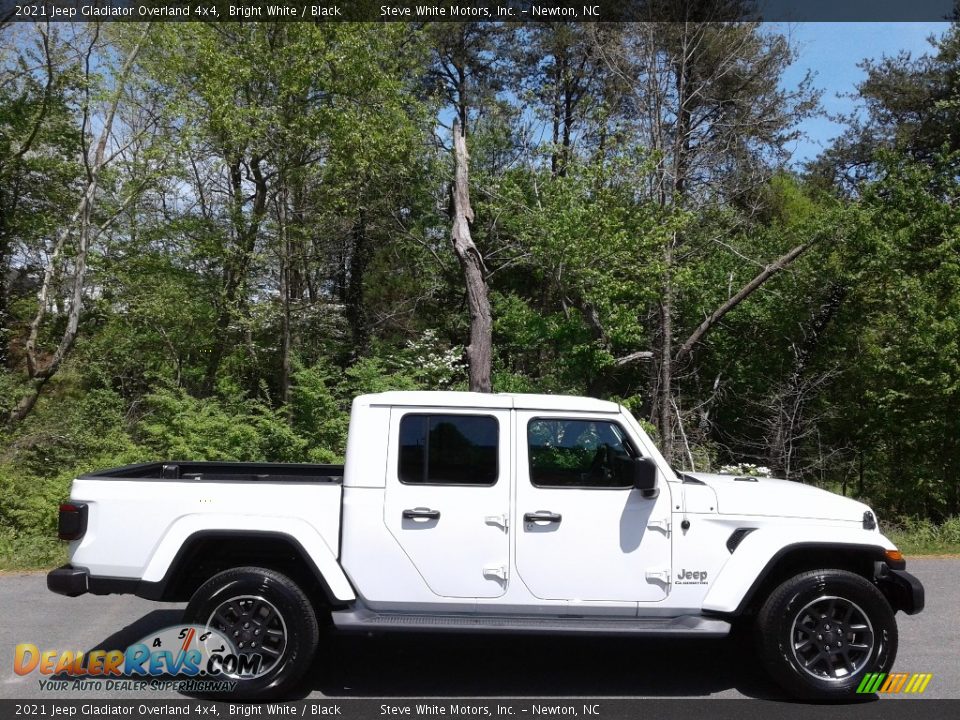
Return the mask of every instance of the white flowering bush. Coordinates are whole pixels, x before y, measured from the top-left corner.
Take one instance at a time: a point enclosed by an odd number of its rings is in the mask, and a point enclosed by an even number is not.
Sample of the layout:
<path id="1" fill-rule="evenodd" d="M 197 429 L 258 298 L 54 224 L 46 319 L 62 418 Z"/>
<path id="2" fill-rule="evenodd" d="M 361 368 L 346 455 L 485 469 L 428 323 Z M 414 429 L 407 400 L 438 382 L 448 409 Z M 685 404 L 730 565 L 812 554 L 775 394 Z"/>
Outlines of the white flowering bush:
<path id="1" fill-rule="evenodd" d="M 770 468 L 749 463 L 740 463 L 738 464 L 724 465 L 718 470 L 722 474 L 728 474 L 740 476 L 765 477 L 771 477 L 771 472 Z"/>
<path id="2" fill-rule="evenodd" d="M 467 365 L 463 346 L 458 345 L 446 348 L 441 347 L 435 330 L 427 329 L 419 339 L 407 341 L 403 357 L 398 364 L 419 380 L 428 389 L 447 389 L 466 380 Z"/>

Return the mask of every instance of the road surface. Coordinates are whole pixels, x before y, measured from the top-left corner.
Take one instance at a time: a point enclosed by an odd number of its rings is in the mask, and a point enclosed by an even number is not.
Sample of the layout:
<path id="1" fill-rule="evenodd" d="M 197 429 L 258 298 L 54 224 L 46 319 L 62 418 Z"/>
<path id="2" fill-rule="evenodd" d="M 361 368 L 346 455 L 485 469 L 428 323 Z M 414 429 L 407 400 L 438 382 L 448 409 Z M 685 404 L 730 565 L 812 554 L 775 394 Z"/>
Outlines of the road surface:
<path id="1" fill-rule="evenodd" d="M 750 643 L 736 640 L 662 640 L 555 638 L 507 636 L 474 636 L 402 635 L 371 637 L 353 636 L 326 636 L 302 698 L 453 697 L 741 698 L 746 697 L 774 699 L 781 697 L 754 660 Z M 0 604 L 4 619 L 0 624 L 0 699 L 63 699 L 104 698 L 104 692 L 40 691 L 37 673 L 20 677 L 13 672 L 14 646 L 30 642 L 42 649 L 70 650 L 121 649 L 159 629 L 179 623 L 182 605 L 160 604 L 129 596 L 84 596 L 70 599 L 47 591 L 43 573 L 0 574 Z M 897 614 L 901 641 L 894 671 L 934 673 L 924 698 L 960 698 L 960 559 L 910 559 L 907 567 L 926 585 L 926 611 L 914 617 Z M 145 700 L 143 691 L 113 691 L 109 698 Z M 149 698 L 180 698 L 176 693 L 154 692 Z"/>

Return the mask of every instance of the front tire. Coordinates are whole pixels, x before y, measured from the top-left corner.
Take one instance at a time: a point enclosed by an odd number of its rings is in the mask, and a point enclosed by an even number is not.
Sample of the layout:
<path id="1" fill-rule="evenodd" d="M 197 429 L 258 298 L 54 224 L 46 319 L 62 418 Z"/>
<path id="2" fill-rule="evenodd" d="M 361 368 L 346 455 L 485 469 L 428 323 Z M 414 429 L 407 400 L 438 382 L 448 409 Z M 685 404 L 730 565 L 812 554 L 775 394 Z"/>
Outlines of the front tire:
<path id="1" fill-rule="evenodd" d="M 861 576 L 842 570 L 823 569 L 803 573 L 786 580 L 766 600 L 757 618 L 756 629 L 760 656 L 772 678 L 792 696 L 800 698 L 835 699 L 857 699 L 856 690 L 866 673 L 889 672 L 895 660 L 898 642 L 898 633 L 893 611 L 886 599 L 876 587 Z"/>
<path id="2" fill-rule="evenodd" d="M 259 655 L 265 671 L 253 678 L 228 677 L 237 684 L 233 692 L 215 694 L 222 699 L 271 699 L 281 697 L 295 687 L 310 665 L 320 640 L 316 615 L 309 599 L 300 587 L 287 576 L 273 570 L 254 567 L 240 567 L 221 572 L 208 580 L 193 595 L 185 611 L 185 621 L 216 630 L 233 641 L 240 655 Z"/>

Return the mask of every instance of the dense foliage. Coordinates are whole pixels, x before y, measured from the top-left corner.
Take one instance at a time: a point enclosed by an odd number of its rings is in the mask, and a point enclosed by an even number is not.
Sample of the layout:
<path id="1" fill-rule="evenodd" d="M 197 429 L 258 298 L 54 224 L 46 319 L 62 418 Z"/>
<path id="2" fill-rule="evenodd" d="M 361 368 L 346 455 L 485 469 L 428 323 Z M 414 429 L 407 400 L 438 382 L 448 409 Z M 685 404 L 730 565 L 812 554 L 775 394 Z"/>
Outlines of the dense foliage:
<path id="1" fill-rule="evenodd" d="M 89 25 L 3 27 L 0 59 L 0 409 L 5 417 L 0 458 L 0 553 L 4 563 L 39 564 L 50 561 L 55 508 L 74 474 L 91 468 L 162 458 L 330 462 L 343 457 L 351 398 L 387 389 L 467 389 L 465 285 L 450 245 L 451 121 L 466 127 L 476 242 L 493 310 L 493 391 L 587 394 L 623 401 L 649 429 L 678 468 L 756 467 L 867 499 L 885 516 L 921 528 L 960 513 L 960 144 L 960 28 L 954 27 L 923 58 L 895 57 L 869 62 L 861 93 L 865 108 L 838 142 L 802 173 L 788 163 L 798 123 L 819 106 L 808 82 L 783 90 L 779 78 L 794 56 L 785 37 L 753 24 L 570 26 L 347 24 Z"/>

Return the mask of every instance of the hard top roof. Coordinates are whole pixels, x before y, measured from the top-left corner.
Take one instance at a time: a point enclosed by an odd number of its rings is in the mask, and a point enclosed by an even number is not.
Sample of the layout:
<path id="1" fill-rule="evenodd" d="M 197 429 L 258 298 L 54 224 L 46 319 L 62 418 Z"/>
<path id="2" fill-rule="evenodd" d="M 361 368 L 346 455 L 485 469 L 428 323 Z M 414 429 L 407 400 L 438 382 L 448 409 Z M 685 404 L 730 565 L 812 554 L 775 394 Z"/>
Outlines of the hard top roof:
<path id="1" fill-rule="evenodd" d="M 380 393 L 364 395 L 356 399 L 363 404 L 415 407 L 439 407 L 507 409 L 556 410 L 590 412 L 617 413 L 620 407 L 615 403 L 598 399 L 578 396 L 514 393 L 484 393 L 453 391 L 389 391 Z"/>

